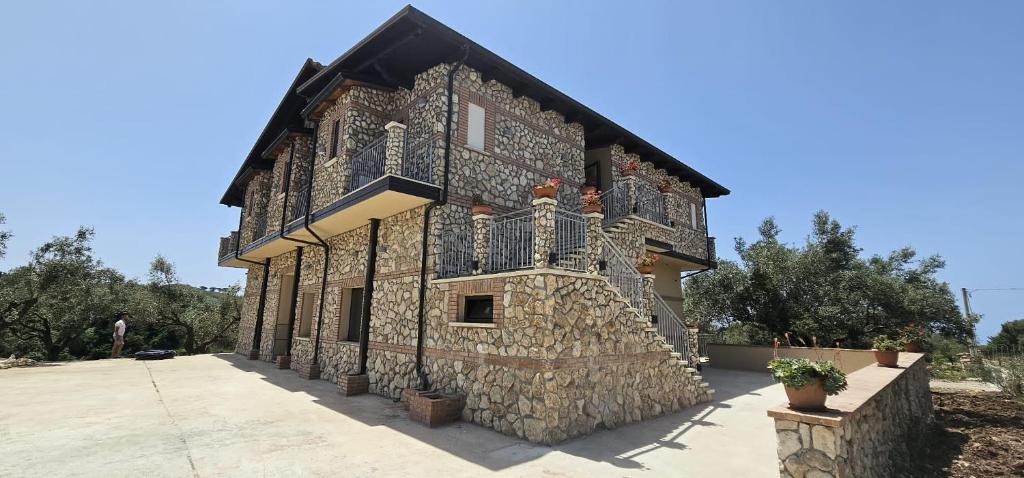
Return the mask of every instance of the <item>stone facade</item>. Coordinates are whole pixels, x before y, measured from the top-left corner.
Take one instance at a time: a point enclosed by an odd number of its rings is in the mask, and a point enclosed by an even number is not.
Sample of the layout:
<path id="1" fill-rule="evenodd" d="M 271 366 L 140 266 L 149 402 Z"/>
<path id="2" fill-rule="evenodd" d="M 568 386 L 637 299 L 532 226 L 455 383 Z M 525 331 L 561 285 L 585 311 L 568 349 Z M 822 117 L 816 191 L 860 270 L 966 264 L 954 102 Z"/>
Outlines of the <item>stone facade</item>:
<path id="1" fill-rule="evenodd" d="M 585 272 L 578 273 L 549 268 L 547 252 L 553 247 L 555 207 L 579 211 L 587 149 L 583 127 L 465 66 L 455 80 L 448 204 L 434 208 L 427 233 L 424 370 L 429 381 L 439 392 L 464 398 L 463 419 L 535 442 L 554 443 L 601 428 L 611 428 L 668 413 L 711 399 L 712 391 L 654 329 L 644 310 L 633 308 L 599 272 L 600 242 L 591 242 L 585 254 Z M 251 177 L 252 201 L 245 209 L 268 215 L 268 230 L 279 228 L 284 198 L 312 180 L 311 211 L 321 211 L 352 193 L 353 156 L 386 134 L 385 173 L 402 176 L 402 150 L 417 147 L 435 151 L 429 181 L 440 185 L 446 100 L 445 88 L 450 65 L 440 64 L 416 76 L 412 89 L 380 89 L 348 84 L 329 97 L 313 118 L 319 124 L 312 136 L 294 135 L 276 153 L 273 168 Z M 325 238 L 329 248 L 295 243 L 303 252 L 290 355 L 290 367 L 303 373 L 319 366 L 319 378 L 333 382 L 358 371 L 358 344 L 344 338 L 353 317 L 352 289 L 364 288 L 371 227 L 365 225 Z M 367 367 L 368 391 L 395 400 L 419 382 L 415 372 L 424 206 L 420 206 L 380 219 L 370 320 Z M 474 227 L 469 204 L 478 195 L 499 215 L 534 207 L 534 270 L 442 280 L 434 278 L 445 237 L 465 233 L 479 253 L 487 242 L 486 231 Z M 606 230 L 633 259 L 643 253 L 645 236 L 680 245 L 680 250 L 699 258 L 697 243 L 704 237 L 703 221 L 691 222 L 688 204 L 701 202 L 699 191 L 677 180 L 665 201 L 672 226 L 649 224 L 637 218 L 623 218 L 611 228 L 602 230 L 600 214 L 587 217 L 587 235 L 596 239 Z M 295 269 L 295 250 L 271 258 L 260 343 L 260 360 L 273 360 L 275 342 L 279 343 L 283 279 Z M 251 349 L 263 269 L 255 264 L 249 269 L 237 351 Z M 490 324 L 466 324 L 459 318 L 466 295 L 491 295 L 495 316 Z M 533 201 L 532 186 L 556 177 L 564 181 L 556 201 Z M 483 109 L 484 147 L 469 146 L 469 111 Z M 666 174 L 646 164 L 635 180 L 658 184 Z M 631 156 L 615 145 L 611 149 L 612 171 Z M 248 215 L 242 228 L 242 247 L 255 239 Z M 681 235 L 686 226 L 692 229 L 692 240 Z M 292 168 L 292 182 L 285 184 L 287 169 Z M 313 312 L 306 322 L 303 310 Z M 321 283 L 326 262 L 326 284 Z"/>
<path id="2" fill-rule="evenodd" d="M 784 410 L 773 410 L 769 414 L 775 417 L 781 476 L 788 478 L 839 477 L 882 477 L 905 476 L 932 418 L 932 408 L 929 390 L 927 365 L 921 354 L 902 354 L 915 357 L 901 357 L 902 370 L 882 370 L 872 365 L 849 375 L 850 389 L 843 394 L 850 397 L 843 403 L 853 401 L 848 410 L 840 410 L 836 413 L 788 413 Z"/>

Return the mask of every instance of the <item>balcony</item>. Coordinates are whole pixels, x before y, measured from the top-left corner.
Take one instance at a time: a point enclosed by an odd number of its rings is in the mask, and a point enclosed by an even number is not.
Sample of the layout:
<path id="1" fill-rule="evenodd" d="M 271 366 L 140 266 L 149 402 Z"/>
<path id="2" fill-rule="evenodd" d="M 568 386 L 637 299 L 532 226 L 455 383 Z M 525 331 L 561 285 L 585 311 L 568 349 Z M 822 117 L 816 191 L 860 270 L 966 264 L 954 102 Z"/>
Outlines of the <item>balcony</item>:
<path id="1" fill-rule="evenodd" d="M 221 237 L 219 241 L 218 261 L 218 265 L 224 267 L 238 267 L 242 268 L 247 267 L 247 263 L 241 261 L 236 258 L 236 252 L 238 248 L 239 235 L 239 231 L 233 231 L 227 236 Z"/>
<path id="2" fill-rule="evenodd" d="M 440 189 L 435 183 L 435 151 L 442 146 L 440 139 L 435 136 L 417 139 L 410 138 L 404 125 L 393 122 L 387 125 L 385 133 L 352 155 L 351 160 L 342 162 L 348 169 L 344 195 L 331 203 L 309 214 L 309 228 L 323 239 L 352 230 L 367 224 L 371 218 L 383 218 L 427 204 L 440 198 Z M 251 241 L 241 246 L 240 257 L 257 261 L 293 250 L 298 244 L 283 237 L 308 242 L 316 242 L 316 238 L 306 228 L 306 218 L 311 196 L 307 186 L 287 193 L 283 228 L 267 230 L 266 215 L 255 223 Z"/>

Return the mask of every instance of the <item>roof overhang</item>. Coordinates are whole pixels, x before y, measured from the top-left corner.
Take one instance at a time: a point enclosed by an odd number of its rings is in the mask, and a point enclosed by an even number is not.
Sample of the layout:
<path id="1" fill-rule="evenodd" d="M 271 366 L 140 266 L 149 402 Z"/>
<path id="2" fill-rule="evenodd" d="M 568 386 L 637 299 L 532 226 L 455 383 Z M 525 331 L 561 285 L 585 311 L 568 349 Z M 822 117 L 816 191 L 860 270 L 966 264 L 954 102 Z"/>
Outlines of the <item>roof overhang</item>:
<path id="1" fill-rule="evenodd" d="M 298 93 L 312 100 L 307 108 L 317 108 L 317 98 L 324 94 L 331 95 L 347 78 L 382 87 L 411 89 L 416 75 L 440 63 L 451 63 L 461 57 L 463 45 L 469 48 L 469 53 L 465 63 L 482 74 L 485 81 L 492 79 L 510 87 L 516 96 L 527 96 L 537 101 L 543 110 L 553 110 L 564 116 L 567 122 L 575 122 L 583 125 L 588 149 L 618 144 L 628 152 L 638 154 L 643 159 L 700 189 L 705 197 L 717 197 L 729 194 L 729 190 L 622 127 L 429 16 L 411 6 L 406 6 L 365 38 L 299 86 Z"/>
<path id="2" fill-rule="evenodd" d="M 261 156 L 264 160 L 274 161 L 281 151 L 289 145 L 294 138 L 302 136 L 311 136 L 314 130 L 307 128 L 303 128 L 287 127 L 277 136 L 263 152 Z"/>
<path id="3" fill-rule="evenodd" d="M 304 121 L 299 113 L 306 104 L 306 99 L 296 92 L 297 87 L 310 79 L 323 67 L 312 59 L 307 59 L 302 66 L 289 87 L 281 101 L 268 121 L 221 200 L 221 204 L 229 206 L 242 206 L 244 201 L 244 185 L 256 170 L 263 170 L 272 168 L 274 160 L 263 157 L 267 148 L 285 132 L 290 129 L 297 131 L 305 129 Z"/>

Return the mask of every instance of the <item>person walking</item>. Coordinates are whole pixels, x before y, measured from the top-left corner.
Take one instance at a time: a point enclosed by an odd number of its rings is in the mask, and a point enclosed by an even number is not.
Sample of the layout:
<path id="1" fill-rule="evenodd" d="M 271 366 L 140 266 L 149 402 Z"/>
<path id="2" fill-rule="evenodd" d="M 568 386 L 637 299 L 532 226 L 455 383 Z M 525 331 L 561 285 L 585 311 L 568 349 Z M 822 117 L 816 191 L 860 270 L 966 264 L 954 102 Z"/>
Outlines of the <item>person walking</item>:
<path id="1" fill-rule="evenodd" d="M 114 323 L 113 344 L 111 358 L 119 358 L 122 349 L 124 345 L 124 335 L 126 331 L 126 324 L 125 319 L 130 316 L 125 312 L 119 312 L 116 316 L 118 320 Z"/>

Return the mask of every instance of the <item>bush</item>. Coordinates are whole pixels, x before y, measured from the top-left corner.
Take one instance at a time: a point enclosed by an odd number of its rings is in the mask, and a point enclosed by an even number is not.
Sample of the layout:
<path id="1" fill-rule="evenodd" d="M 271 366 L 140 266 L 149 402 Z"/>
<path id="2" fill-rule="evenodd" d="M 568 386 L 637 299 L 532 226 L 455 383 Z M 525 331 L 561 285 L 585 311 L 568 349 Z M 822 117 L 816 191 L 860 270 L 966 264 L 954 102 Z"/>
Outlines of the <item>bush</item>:
<path id="1" fill-rule="evenodd" d="M 887 351 L 897 351 L 901 350 L 905 343 L 902 339 L 891 339 L 886 335 L 880 335 L 875 338 L 872 345 L 875 350 L 886 352 Z"/>
<path id="2" fill-rule="evenodd" d="M 847 388 L 846 375 L 830 361 L 813 361 L 806 359 L 787 359 L 776 359 L 769 362 L 768 367 L 772 372 L 774 379 L 788 387 L 799 389 L 808 384 L 815 379 L 820 379 L 827 395 L 835 395 Z"/>

